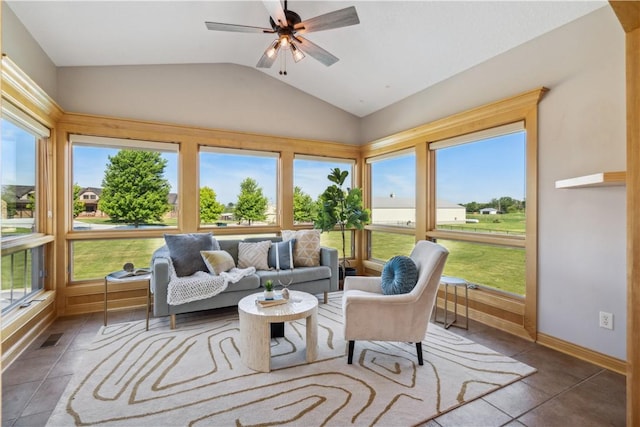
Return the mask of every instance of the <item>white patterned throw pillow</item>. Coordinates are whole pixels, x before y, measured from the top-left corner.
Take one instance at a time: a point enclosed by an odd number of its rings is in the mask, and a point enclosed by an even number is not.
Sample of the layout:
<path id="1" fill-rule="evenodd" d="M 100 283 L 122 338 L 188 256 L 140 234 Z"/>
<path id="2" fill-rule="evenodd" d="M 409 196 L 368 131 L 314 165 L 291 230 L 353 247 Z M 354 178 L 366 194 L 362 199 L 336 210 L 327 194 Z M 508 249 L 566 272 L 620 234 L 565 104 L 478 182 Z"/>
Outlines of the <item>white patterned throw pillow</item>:
<path id="1" fill-rule="evenodd" d="M 320 236 L 321 230 L 317 229 L 310 230 L 282 230 L 282 238 L 284 242 L 293 239 L 297 239 L 294 248 L 294 266 L 299 267 L 320 266 Z"/>
<path id="2" fill-rule="evenodd" d="M 239 242 L 238 249 L 238 268 L 247 268 L 253 266 L 257 270 L 269 270 L 268 261 L 268 253 L 271 246 L 271 241 L 269 240 L 258 242 Z"/>

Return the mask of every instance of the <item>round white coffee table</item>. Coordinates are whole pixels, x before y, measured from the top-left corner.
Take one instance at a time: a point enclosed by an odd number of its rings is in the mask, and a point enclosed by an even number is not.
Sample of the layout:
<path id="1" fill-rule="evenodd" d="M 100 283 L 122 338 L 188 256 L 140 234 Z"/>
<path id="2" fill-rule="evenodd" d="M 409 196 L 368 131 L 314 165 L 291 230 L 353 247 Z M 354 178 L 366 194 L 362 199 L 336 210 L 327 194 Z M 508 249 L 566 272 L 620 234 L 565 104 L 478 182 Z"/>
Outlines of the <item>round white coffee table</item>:
<path id="1" fill-rule="evenodd" d="M 238 304 L 240 336 L 240 349 L 242 362 L 251 369 L 263 372 L 269 372 L 271 368 L 271 323 L 287 322 L 306 318 L 306 362 L 313 362 L 317 356 L 317 315 L 318 299 L 313 295 L 298 291 L 290 291 L 290 299 L 288 303 L 269 307 L 263 307 L 255 303 L 257 298 L 263 293 L 252 294 L 240 300 Z"/>

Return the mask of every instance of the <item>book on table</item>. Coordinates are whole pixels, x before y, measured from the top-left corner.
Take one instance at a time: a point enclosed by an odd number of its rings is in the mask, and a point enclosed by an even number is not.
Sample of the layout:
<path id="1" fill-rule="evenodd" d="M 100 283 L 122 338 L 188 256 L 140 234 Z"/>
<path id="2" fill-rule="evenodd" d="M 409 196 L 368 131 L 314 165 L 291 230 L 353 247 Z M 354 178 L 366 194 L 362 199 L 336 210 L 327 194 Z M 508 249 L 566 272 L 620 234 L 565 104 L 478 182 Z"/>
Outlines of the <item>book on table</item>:
<path id="1" fill-rule="evenodd" d="M 262 307 L 269 307 L 278 305 L 285 304 L 289 301 L 288 300 L 283 298 L 282 295 L 275 295 L 273 299 L 265 299 L 263 295 L 261 295 L 256 298 L 256 304 Z"/>
<path id="2" fill-rule="evenodd" d="M 111 273 L 109 277 L 116 279 L 121 279 L 130 278 L 138 276 L 143 276 L 151 273 L 150 268 L 137 268 L 130 271 L 123 270 Z"/>

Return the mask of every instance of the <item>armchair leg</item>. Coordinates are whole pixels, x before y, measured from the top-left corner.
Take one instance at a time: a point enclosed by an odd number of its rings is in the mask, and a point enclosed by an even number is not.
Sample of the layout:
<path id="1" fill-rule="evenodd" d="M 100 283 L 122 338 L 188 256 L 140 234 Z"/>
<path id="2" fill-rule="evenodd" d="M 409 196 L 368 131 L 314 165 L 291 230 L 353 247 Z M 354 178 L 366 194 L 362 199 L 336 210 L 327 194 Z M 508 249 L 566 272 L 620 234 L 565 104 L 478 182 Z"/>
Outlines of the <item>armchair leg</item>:
<path id="1" fill-rule="evenodd" d="M 176 316 L 175 314 L 171 314 L 170 317 L 170 327 L 171 329 L 175 329 L 176 327 Z"/>
<path id="2" fill-rule="evenodd" d="M 418 359 L 419 365 L 423 366 L 423 357 L 422 346 L 422 342 L 416 342 L 416 346 Z"/>
<path id="3" fill-rule="evenodd" d="M 326 290 L 324 293 L 324 304 L 327 304 L 328 302 L 328 293 Z"/>
<path id="4" fill-rule="evenodd" d="M 355 341 L 354 340 L 350 340 L 349 342 L 348 351 L 348 364 L 352 364 L 354 348 Z"/>

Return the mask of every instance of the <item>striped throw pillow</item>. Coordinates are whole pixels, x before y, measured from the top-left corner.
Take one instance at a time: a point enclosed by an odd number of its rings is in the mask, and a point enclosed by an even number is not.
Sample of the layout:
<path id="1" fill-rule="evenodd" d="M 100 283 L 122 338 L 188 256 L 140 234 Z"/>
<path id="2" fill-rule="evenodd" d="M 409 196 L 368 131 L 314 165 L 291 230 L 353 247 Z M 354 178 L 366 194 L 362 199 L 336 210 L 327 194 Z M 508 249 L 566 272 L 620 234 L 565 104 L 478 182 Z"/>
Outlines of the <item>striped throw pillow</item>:
<path id="1" fill-rule="evenodd" d="M 317 229 L 313 229 L 311 230 L 282 230 L 282 237 L 283 241 L 295 239 L 296 241 L 294 248 L 294 267 L 301 267 L 320 266 L 320 236 L 321 230 Z"/>

